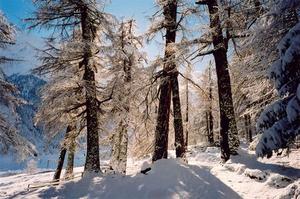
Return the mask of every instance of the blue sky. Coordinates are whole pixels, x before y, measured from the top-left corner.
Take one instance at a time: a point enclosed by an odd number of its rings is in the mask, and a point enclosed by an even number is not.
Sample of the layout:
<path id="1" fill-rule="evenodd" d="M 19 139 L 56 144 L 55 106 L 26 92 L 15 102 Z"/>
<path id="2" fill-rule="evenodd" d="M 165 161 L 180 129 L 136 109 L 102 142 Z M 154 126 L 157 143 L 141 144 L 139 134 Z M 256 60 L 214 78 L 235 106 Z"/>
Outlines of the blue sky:
<path id="1" fill-rule="evenodd" d="M 0 0 L 0 8 L 3 13 L 4 11 L 4 13 L 9 20 L 11 22 L 18 25 L 18 27 L 23 28 L 25 28 L 21 20 L 27 16 L 30 16 L 30 14 L 33 10 L 33 7 L 31 3 L 31 0 Z"/>
<path id="2" fill-rule="evenodd" d="M 34 7 L 31 0 L 0 0 L 0 9 L 5 15 L 9 20 L 12 23 L 16 26 L 19 31 L 17 38 L 17 44 L 20 44 L 12 47 L 7 50 L 11 52 L 5 52 L 1 54 L 3 54 L 21 57 L 25 62 L 19 63 L 14 63 L 4 68 L 5 72 L 10 74 L 13 73 L 26 73 L 38 63 L 31 58 L 34 53 L 33 47 L 40 48 L 42 45 L 42 41 L 41 37 L 47 36 L 49 34 L 43 30 L 27 31 L 27 25 L 23 21 L 24 18 L 30 17 L 33 11 L 34 11 Z M 155 11 L 154 0 L 114 0 L 110 1 L 108 0 L 104 10 L 114 15 L 120 19 L 125 18 L 134 18 L 137 23 L 138 33 L 142 33 L 146 30 L 149 25 L 148 17 Z M 155 57 L 160 50 L 160 46 L 156 45 L 156 42 L 153 42 L 149 45 L 145 46 L 145 50 L 151 58 Z M 19 48 L 23 48 L 21 52 L 19 52 Z M 32 47 L 23 47 L 27 45 Z"/>
<path id="3" fill-rule="evenodd" d="M 42 39 L 40 38 L 49 34 L 43 30 L 28 31 L 26 25 L 23 21 L 24 18 L 29 17 L 34 10 L 34 6 L 32 4 L 32 0 L 0 0 L 0 10 L 5 14 L 9 21 L 16 25 L 17 29 L 21 31 L 17 36 L 17 38 L 19 45 L 14 45 L 16 46 L 10 48 L 10 55 L 22 57 L 25 62 L 19 64 L 15 64 L 11 65 L 4 70 L 9 74 L 14 73 L 27 73 L 30 68 L 34 67 L 37 63 L 32 57 L 34 53 L 33 47 L 41 48 L 42 44 Z M 136 20 L 138 28 L 137 32 L 142 33 L 146 31 L 149 25 L 148 17 L 152 15 L 156 10 L 154 6 L 154 0 L 107 0 L 107 3 L 105 7 L 105 11 L 110 13 L 116 16 L 120 19 L 124 18 L 133 18 Z M 157 36 L 157 40 L 145 46 L 144 50 L 148 53 L 148 55 L 151 59 L 162 52 L 162 46 L 157 43 L 161 43 L 161 38 Z M 23 48 L 21 52 L 19 52 L 19 48 Z M 30 47 L 23 47 L 27 45 Z"/>
<path id="4" fill-rule="evenodd" d="M 105 7 L 105 11 L 111 13 L 119 18 L 125 17 L 131 17 L 136 19 L 140 29 L 145 29 L 149 23 L 146 17 L 151 15 L 155 9 L 154 8 L 154 0 L 113 0 L 109 1 Z M 20 29 L 25 30 L 26 28 L 22 20 L 23 19 L 30 16 L 33 10 L 34 12 L 34 7 L 31 0 L 0 0 L 0 8 L 11 22 L 17 25 Z"/>

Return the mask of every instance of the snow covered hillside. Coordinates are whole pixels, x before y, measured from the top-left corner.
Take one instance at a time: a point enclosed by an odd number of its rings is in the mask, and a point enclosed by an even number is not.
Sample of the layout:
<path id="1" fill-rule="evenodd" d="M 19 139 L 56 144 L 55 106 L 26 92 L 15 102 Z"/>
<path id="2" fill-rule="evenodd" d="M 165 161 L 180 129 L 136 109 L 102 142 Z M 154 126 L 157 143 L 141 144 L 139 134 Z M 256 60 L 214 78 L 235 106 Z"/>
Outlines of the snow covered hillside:
<path id="1" fill-rule="evenodd" d="M 0 198 L 101 198 L 114 199 L 171 198 L 246 198 L 250 199 L 257 198 L 278 198 L 283 199 L 296 198 L 300 198 L 300 150 L 293 150 L 288 157 L 279 156 L 268 159 L 256 159 L 255 155 L 248 151 L 244 146 L 239 149 L 239 155 L 233 157 L 230 161 L 223 165 L 220 164 L 219 151 L 217 148 L 210 148 L 204 149 L 198 146 L 192 146 L 189 151 L 189 165 L 172 158 L 167 160 L 161 160 L 152 165 L 150 171 L 145 175 L 140 173 L 141 168 L 145 168 L 149 166 L 149 159 L 140 160 L 128 159 L 128 172 L 127 176 L 122 176 L 110 174 L 105 174 L 97 176 L 87 176 L 81 178 L 82 167 L 75 168 L 75 178 L 70 181 L 63 181 L 58 185 L 43 186 L 53 178 L 53 171 L 49 170 L 33 170 L 14 172 L 2 172 L 0 175 Z"/>
<path id="2" fill-rule="evenodd" d="M 35 145 L 38 150 L 43 148 L 43 132 L 42 128 L 34 126 L 34 117 L 36 113 L 38 106 L 40 102 L 39 92 L 41 88 L 46 82 L 43 80 L 33 75 L 18 75 L 16 74 L 9 77 L 8 80 L 17 87 L 20 93 L 20 97 L 25 100 L 27 103 L 17 108 L 17 111 L 20 117 L 18 121 L 16 126 L 20 132 L 21 135 L 33 144 Z"/>
<path id="3" fill-rule="evenodd" d="M 7 77 L 8 82 L 15 86 L 18 90 L 17 97 L 21 99 L 23 103 L 16 107 L 16 113 L 11 113 L 11 111 L 7 110 L 8 115 L 10 123 L 17 129 L 19 135 L 31 145 L 37 155 L 41 154 L 45 145 L 43 132 L 42 128 L 36 127 L 34 124 L 34 117 L 38 106 L 40 102 L 39 91 L 41 87 L 45 84 L 45 81 L 33 75 L 20 75 L 17 74 Z M 22 160 L 27 158 L 27 154 L 23 156 L 19 150 L 17 155 L 16 152 L 8 151 L 4 154 L 1 154 L 0 159 L 1 164 L 0 171 L 10 169 L 17 169 L 24 168 L 26 162 L 20 163 L 21 162 L 16 163 L 16 161 Z M 5 105 L 0 108 L 5 111 Z"/>

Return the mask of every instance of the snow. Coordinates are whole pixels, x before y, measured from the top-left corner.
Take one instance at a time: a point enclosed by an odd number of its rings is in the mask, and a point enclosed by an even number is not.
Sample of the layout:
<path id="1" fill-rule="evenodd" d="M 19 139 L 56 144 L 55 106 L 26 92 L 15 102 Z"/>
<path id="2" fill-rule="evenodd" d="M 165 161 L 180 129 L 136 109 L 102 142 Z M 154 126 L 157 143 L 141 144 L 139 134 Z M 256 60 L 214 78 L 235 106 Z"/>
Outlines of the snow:
<path id="1" fill-rule="evenodd" d="M 275 174 L 269 178 L 267 182 L 267 186 L 268 185 L 275 188 L 283 188 L 289 185 L 290 183 L 291 185 L 292 179 L 289 178 L 285 176 L 277 174 Z"/>
<path id="2" fill-rule="evenodd" d="M 268 173 L 257 169 L 247 169 L 244 171 L 244 175 L 252 179 L 254 179 L 258 181 L 265 181 L 267 179 L 268 175 Z"/>
<path id="3" fill-rule="evenodd" d="M 280 58 L 274 62 L 269 71 L 269 76 L 273 81 L 281 99 L 278 100 L 264 109 L 257 122 L 258 131 L 263 134 L 262 135 L 256 149 L 256 154 L 261 157 L 266 156 L 271 157 L 274 151 L 285 148 L 290 144 L 299 133 L 298 127 L 299 125 L 300 106 L 298 88 L 300 84 L 298 76 L 300 72 L 298 69 L 299 62 L 300 42 L 300 23 L 298 23 L 282 38 L 277 47 L 280 54 Z M 294 5 L 296 1 L 290 1 L 286 4 Z"/>
<path id="4" fill-rule="evenodd" d="M 297 122 L 295 121 L 299 118 L 300 112 L 300 104 L 299 100 L 295 95 L 289 102 L 286 109 L 287 115 L 289 122 L 292 122 L 290 123 Z"/>
<path id="5" fill-rule="evenodd" d="M 296 181 L 295 183 L 291 184 L 286 188 L 283 191 L 277 198 L 280 199 L 299 199 L 300 193 L 300 180 Z"/>
<path id="6" fill-rule="evenodd" d="M 34 164 L 32 170 L 14 171 L 8 171 L 0 173 L 0 198 L 105 198 L 121 199 L 166 198 L 249 198 L 298 198 L 294 195 L 299 194 L 300 162 L 300 150 L 293 150 L 289 156 L 278 156 L 267 159 L 257 159 L 254 153 L 248 151 L 247 146 L 243 144 L 239 151 L 239 155 L 233 157 L 225 164 L 220 164 L 220 157 L 218 148 L 212 148 L 204 149 L 203 147 L 195 146 L 189 147 L 188 164 L 173 158 L 160 160 L 151 165 L 149 159 L 139 159 L 129 158 L 128 163 L 128 171 L 126 176 L 109 174 L 95 175 L 91 175 L 80 177 L 84 167 L 79 167 L 75 168 L 75 174 L 76 178 L 70 181 L 63 181 L 57 186 L 48 186 L 28 189 L 28 185 L 32 186 L 37 185 L 42 185 L 51 180 L 53 175 L 53 170 L 34 169 Z M 151 167 L 151 170 L 145 175 L 140 173 L 141 169 Z"/>

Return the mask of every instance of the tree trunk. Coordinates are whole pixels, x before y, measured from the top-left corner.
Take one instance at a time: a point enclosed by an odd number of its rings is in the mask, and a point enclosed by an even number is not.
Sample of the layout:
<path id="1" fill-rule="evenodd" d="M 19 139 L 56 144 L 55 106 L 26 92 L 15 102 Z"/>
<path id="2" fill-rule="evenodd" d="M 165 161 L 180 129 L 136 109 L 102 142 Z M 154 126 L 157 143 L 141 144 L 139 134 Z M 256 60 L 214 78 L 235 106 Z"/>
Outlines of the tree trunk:
<path id="1" fill-rule="evenodd" d="M 247 113 L 244 117 L 245 125 L 245 130 L 247 143 L 251 143 L 252 141 L 252 136 L 251 121 L 251 116 L 248 114 Z"/>
<path id="2" fill-rule="evenodd" d="M 96 27 L 92 23 L 91 19 L 88 13 L 88 8 L 83 6 L 81 10 L 81 15 L 82 37 L 83 41 L 85 45 L 85 51 L 83 56 L 83 60 L 81 64 L 84 68 L 84 74 L 83 79 L 85 84 L 86 94 L 85 99 L 86 97 L 86 110 L 87 132 L 87 147 L 86 160 L 85 165 L 84 172 L 100 172 L 99 144 L 98 125 L 98 108 L 99 110 L 96 94 L 95 72 L 93 70 L 94 66 L 92 64 L 93 62 L 91 61 L 93 54 L 91 50 L 91 46 L 94 40 L 96 31 Z"/>
<path id="3" fill-rule="evenodd" d="M 57 166 L 53 179 L 55 180 L 59 180 L 61 175 L 61 173 L 63 166 L 65 158 L 65 157 L 67 150 L 66 144 L 67 140 L 69 137 L 69 135 L 72 130 L 71 126 L 68 126 L 66 131 L 62 147 L 61 146 L 60 154 L 58 160 Z"/>
<path id="4" fill-rule="evenodd" d="M 113 144 L 112 157 L 110 162 L 110 166 L 112 170 L 116 171 L 118 173 L 126 175 L 127 159 L 128 137 L 128 133 L 127 131 L 128 125 L 127 125 L 123 123 L 125 122 L 121 121 L 117 130 L 117 133 L 114 135 L 113 140 Z"/>
<path id="5" fill-rule="evenodd" d="M 68 148 L 67 164 L 65 176 L 66 179 L 74 177 L 73 176 L 74 160 L 75 153 L 76 147 L 75 138 L 73 135 L 70 139 L 70 144 Z"/>
<path id="6" fill-rule="evenodd" d="M 152 162 L 163 158 L 167 158 L 168 156 L 168 142 L 169 120 L 170 114 L 171 92 L 171 87 L 169 77 L 166 75 L 164 75 L 164 80 L 163 78 L 160 87 L 160 95 L 158 111 L 157 121 L 155 133 L 154 153 L 152 158 Z"/>
<path id="7" fill-rule="evenodd" d="M 207 123 L 208 127 L 208 137 L 209 145 L 212 146 L 214 145 L 214 138 L 213 123 L 212 106 L 213 97 L 212 96 L 212 85 L 211 72 L 211 68 L 209 68 L 209 105 L 207 118 L 208 124 Z"/>
<path id="8" fill-rule="evenodd" d="M 120 173 L 126 175 L 127 159 L 128 141 L 128 125 L 126 124 L 122 124 L 121 137 L 120 153 L 119 158 L 119 162 L 118 169 Z"/>
<path id="9" fill-rule="evenodd" d="M 211 145 L 210 135 L 209 122 L 209 116 L 208 111 L 205 111 L 205 118 L 206 126 L 207 140 L 210 147 Z"/>
<path id="10" fill-rule="evenodd" d="M 61 175 L 61 172 L 63 167 L 66 151 L 67 151 L 65 147 L 62 147 L 60 151 L 60 153 L 57 166 L 53 179 L 55 180 L 59 180 Z"/>
<path id="11" fill-rule="evenodd" d="M 176 65 L 174 61 L 175 57 L 175 52 L 172 48 L 172 44 L 174 44 L 176 40 L 176 36 L 177 22 L 176 24 L 177 16 L 177 0 L 172 1 L 168 1 L 168 4 L 164 6 L 164 12 L 163 12 L 167 26 L 166 29 L 166 33 L 165 56 L 165 62 L 162 75 L 160 89 L 159 104 L 155 136 L 154 151 L 152 161 L 156 161 L 156 160 L 168 157 L 167 148 L 168 150 L 168 142 L 169 120 L 170 114 L 171 92 L 171 80 L 170 73 L 172 73 L 172 70 L 176 69 Z"/>
<path id="12" fill-rule="evenodd" d="M 171 76 L 172 80 L 171 79 L 172 88 L 172 92 L 173 100 L 172 98 L 173 103 L 174 119 L 175 142 L 176 157 L 186 159 L 185 154 L 186 156 L 186 151 L 184 138 L 183 127 L 182 117 L 181 110 L 181 106 L 179 92 L 178 73 L 175 74 Z"/>
<path id="13" fill-rule="evenodd" d="M 248 126 L 249 124 L 248 133 L 249 143 L 251 143 L 253 141 L 252 136 L 252 132 L 251 121 L 251 117 L 252 116 L 248 115 Z"/>
<path id="14" fill-rule="evenodd" d="M 124 96 L 120 96 L 120 102 L 124 98 L 126 99 L 122 106 L 121 110 L 126 112 L 120 120 L 118 129 L 117 133 L 114 137 L 113 149 L 112 154 L 112 158 L 110 164 L 111 168 L 115 171 L 121 174 L 126 174 L 127 161 L 128 139 L 128 128 L 129 118 L 128 114 L 130 111 L 130 84 L 132 77 L 133 56 L 128 54 L 128 59 L 123 60 L 124 82 L 124 92 L 125 90 Z M 133 22 L 131 19 L 128 23 L 129 27 L 127 31 L 124 23 L 121 24 L 122 33 L 121 38 L 122 44 L 122 48 L 123 52 L 126 52 L 125 43 L 129 41 L 126 40 L 126 35 L 132 36 L 132 28 Z"/>
<path id="15" fill-rule="evenodd" d="M 188 140 L 189 132 L 189 89 L 188 80 L 186 80 L 186 106 L 185 119 L 185 123 L 186 127 L 185 130 L 186 130 L 185 135 L 185 143 L 186 151 L 188 150 L 188 146 L 189 138 Z"/>
<path id="16" fill-rule="evenodd" d="M 209 12 L 210 24 L 211 29 L 214 31 L 212 35 L 214 50 L 213 54 L 215 62 L 218 81 L 218 93 L 219 97 L 220 117 L 220 139 L 221 153 L 221 157 L 224 162 L 230 158 L 230 153 L 235 153 L 239 145 L 239 141 L 237 135 L 237 129 L 235 120 L 233 104 L 230 77 L 228 68 L 227 53 L 226 43 L 223 36 L 219 14 L 218 4 L 216 0 L 205 1 L 208 7 Z M 230 143 L 230 149 L 229 146 L 229 141 Z"/>

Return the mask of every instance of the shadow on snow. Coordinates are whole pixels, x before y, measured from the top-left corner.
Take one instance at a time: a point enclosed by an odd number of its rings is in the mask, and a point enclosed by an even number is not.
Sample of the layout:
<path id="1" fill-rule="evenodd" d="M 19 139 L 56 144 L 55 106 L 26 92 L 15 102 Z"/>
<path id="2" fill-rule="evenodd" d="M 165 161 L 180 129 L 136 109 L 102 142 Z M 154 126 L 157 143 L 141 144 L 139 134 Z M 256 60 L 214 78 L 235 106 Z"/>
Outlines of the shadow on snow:
<path id="1" fill-rule="evenodd" d="M 224 198 L 237 199 L 241 198 L 238 194 L 210 173 L 209 169 L 205 167 L 200 167 L 192 165 L 185 165 L 180 163 L 173 159 L 161 160 L 155 163 L 148 175 L 138 174 L 134 176 L 123 176 L 113 175 L 105 177 L 95 176 L 85 177 L 77 182 L 69 182 L 60 187 L 52 187 L 46 190 L 41 190 L 37 193 L 40 198 L 50 198 L 54 197 L 61 198 L 78 198 L 86 196 L 89 198 L 105 198 L 124 199 L 128 198 L 132 199 L 155 198 L 196 198 L 215 198 L 213 199 Z"/>

